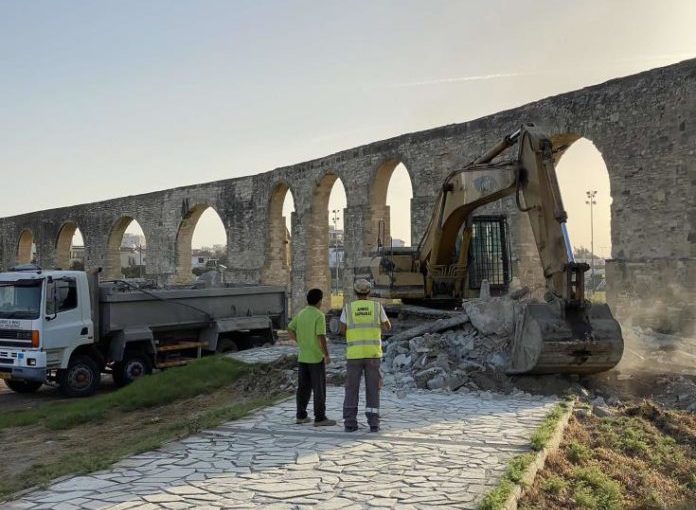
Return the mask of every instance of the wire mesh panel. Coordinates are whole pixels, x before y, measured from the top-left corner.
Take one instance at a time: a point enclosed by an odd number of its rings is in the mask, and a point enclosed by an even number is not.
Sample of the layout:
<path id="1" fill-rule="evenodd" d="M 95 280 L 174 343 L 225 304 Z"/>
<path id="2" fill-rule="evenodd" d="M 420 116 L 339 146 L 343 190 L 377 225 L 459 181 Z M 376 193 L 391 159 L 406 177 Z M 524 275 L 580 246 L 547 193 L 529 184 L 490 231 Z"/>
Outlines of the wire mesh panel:
<path id="1" fill-rule="evenodd" d="M 502 290 L 506 289 L 511 277 L 508 244 L 507 222 L 505 216 L 480 216 L 473 219 L 473 234 L 469 250 L 469 288 L 478 290 L 481 286 L 481 281 L 485 279 L 489 282 L 491 289 L 497 289 Z"/>

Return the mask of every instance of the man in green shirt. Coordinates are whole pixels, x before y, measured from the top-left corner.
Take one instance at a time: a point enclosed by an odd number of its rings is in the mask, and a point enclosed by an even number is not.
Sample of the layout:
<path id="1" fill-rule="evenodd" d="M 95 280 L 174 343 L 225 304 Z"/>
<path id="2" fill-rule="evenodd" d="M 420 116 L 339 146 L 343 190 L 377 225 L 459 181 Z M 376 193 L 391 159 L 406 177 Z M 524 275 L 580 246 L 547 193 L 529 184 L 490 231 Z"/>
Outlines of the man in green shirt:
<path id="1" fill-rule="evenodd" d="M 322 290 L 314 288 L 307 293 L 307 306 L 295 316 L 288 326 L 289 337 L 298 344 L 298 385 L 296 399 L 297 404 L 296 423 L 301 424 L 311 421 L 307 413 L 307 406 L 312 392 L 314 396 L 314 426 L 330 426 L 335 425 L 337 421 L 326 418 L 326 379 L 325 364 L 330 364 L 330 357 L 327 346 L 326 335 L 326 321 L 324 313 L 320 310 L 323 294 Z"/>

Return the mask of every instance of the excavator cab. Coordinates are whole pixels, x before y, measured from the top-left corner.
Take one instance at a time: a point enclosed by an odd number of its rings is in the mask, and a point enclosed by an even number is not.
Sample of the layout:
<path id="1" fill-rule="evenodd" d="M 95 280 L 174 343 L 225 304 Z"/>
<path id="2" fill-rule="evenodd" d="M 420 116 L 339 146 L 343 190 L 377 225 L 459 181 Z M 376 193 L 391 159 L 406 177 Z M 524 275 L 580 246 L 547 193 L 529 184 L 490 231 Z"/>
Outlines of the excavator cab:
<path id="1" fill-rule="evenodd" d="M 513 194 L 520 211 L 526 213 L 531 225 L 546 281 L 547 302 L 528 304 L 516 327 L 509 373 L 593 373 L 610 369 L 618 363 L 623 353 L 623 341 L 620 328 L 606 304 L 593 304 L 584 298 L 584 273 L 589 269 L 588 265 L 575 262 L 566 227 L 567 214 L 564 210 L 554 166 L 554 148 L 551 140 L 531 125 L 523 125 L 518 131 L 507 136 L 487 152 L 467 166 L 451 173 L 446 179 L 437 198 L 429 224 L 418 246 L 401 252 L 383 250 L 376 256 L 366 258 L 355 273 L 367 275 L 373 282 L 375 296 L 428 303 L 437 307 L 458 302 L 471 296 L 467 284 L 469 275 L 468 256 L 473 234 L 473 213 L 477 208 Z M 497 157 L 517 145 L 517 156 L 513 159 L 501 162 Z"/>

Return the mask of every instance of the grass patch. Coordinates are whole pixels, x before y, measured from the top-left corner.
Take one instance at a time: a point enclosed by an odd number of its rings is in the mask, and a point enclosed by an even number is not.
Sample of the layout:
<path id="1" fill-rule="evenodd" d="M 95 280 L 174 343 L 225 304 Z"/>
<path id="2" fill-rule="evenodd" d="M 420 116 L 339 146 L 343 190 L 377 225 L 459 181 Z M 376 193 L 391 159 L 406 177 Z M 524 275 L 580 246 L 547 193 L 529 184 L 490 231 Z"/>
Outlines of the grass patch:
<path id="1" fill-rule="evenodd" d="M 530 453 L 519 455 L 514 457 L 509 464 L 504 477 L 515 483 L 520 483 L 527 467 L 533 462 L 536 457 L 536 454 Z"/>
<path id="2" fill-rule="evenodd" d="M 158 448 L 163 444 L 244 416 L 252 410 L 272 404 L 288 395 L 277 386 L 283 375 L 281 364 L 249 365 L 225 358 L 211 357 L 196 361 L 189 365 L 144 378 L 116 392 L 78 401 L 58 402 L 30 412 L 16 412 L 1 416 L 6 429 L 0 431 L 0 441 L 5 444 L 4 463 L 0 463 L 0 501 L 25 488 L 44 485 L 61 476 L 84 474 L 107 468 L 122 458 Z M 10 428 L 9 423 L 20 424 Z"/>
<path id="3" fill-rule="evenodd" d="M 19 411 L 5 412 L 0 415 L 0 430 L 12 427 L 21 427 L 35 424 L 45 418 L 45 414 L 40 410 L 28 410 L 26 411 Z"/>
<path id="4" fill-rule="evenodd" d="M 521 483 L 525 472 L 529 466 L 536 458 L 536 453 L 526 453 L 512 458 L 499 485 L 487 494 L 483 499 L 479 505 L 479 510 L 497 510 L 501 509 L 514 489 L 517 484 Z M 546 416 L 541 424 L 532 435 L 532 449 L 538 451 L 544 448 L 548 443 L 556 429 L 556 426 L 568 408 L 569 403 L 565 402 L 561 402 L 552 409 Z"/>
<path id="5" fill-rule="evenodd" d="M 619 484 L 601 471 L 596 467 L 576 469 L 574 476 L 576 483 L 573 497 L 578 506 L 592 510 L 617 510 L 621 508 L 621 496 Z"/>
<path id="6" fill-rule="evenodd" d="M 577 464 L 581 463 L 591 457 L 591 453 L 589 449 L 584 445 L 576 441 L 571 441 L 568 445 L 566 452 L 566 456 L 571 463 Z"/>
<path id="7" fill-rule="evenodd" d="M 50 481 L 65 475 L 80 475 L 108 468 L 116 462 L 125 457 L 153 450 L 172 440 L 181 438 L 204 429 L 216 426 L 224 422 L 240 418 L 255 409 L 274 404 L 281 396 L 275 395 L 255 399 L 236 404 L 227 405 L 206 411 L 196 416 L 143 427 L 130 434 L 127 441 L 114 437 L 106 437 L 97 444 L 85 445 L 84 449 L 53 459 L 37 463 L 16 476 L 0 478 L 0 501 L 14 493 L 33 486 L 46 486 Z"/>
<path id="8" fill-rule="evenodd" d="M 479 510 L 497 510 L 501 509 L 514 489 L 515 484 L 506 478 L 503 478 L 498 486 L 487 494 L 479 506 Z"/>
<path id="9" fill-rule="evenodd" d="M 535 460 L 537 454 L 531 453 L 516 456 L 511 460 L 499 485 L 485 496 L 479 507 L 480 510 L 497 510 L 501 509 L 514 489 L 515 485 L 520 483 L 528 466 Z"/>
<path id="10" fill-rule="evenodd" d="M 542 450 L 548 443 L 555 431 L 558 423 L 568 408 L 568 403 L 563 402 L 556 405 L 548 415 L 547 415 L 542 423 L 536 430 L 532 436 L 531 441 L 532 448 L 536 451 Z"/>
<path id="11" fill-rule="evenodd" d="M 560 476 L 552 475 L 542 482 L 543 489 L 553 494 L 559 494 L 563 491 L 568 487 L 568 482 Z"/>
<path id="12" fill-rule="evenodd" d="M 566 436 L 560 450 L 549 456 L 545 467 L 519 503 L 519 508 L 524 510 L 553 508 L 611 510 L 622 508 L 634 510 L 643 509 L 665 509 L 684 510 L 696 508 L 696 417 L 692 413 L 666 410 L 649 402 L 644 402 L 639 405 L 617 410 L 615 416 L 600 418 L 591 415 L 573 417 L 565 432 Z"/>
<path id="13" fill-rule="evenodd" d="M 251 370 L 251 366 L 228 358 L 213 356 L 197 360 L 185 366 L 163 372 L 140 379 L 122 389 L 112 393 L 100 395 L 86 399 L 50 404 L 36 410 L 8 412 L 0 415 L 0 430 L 10 427 L 21 427 L 40 423 L 52 430 L 65 430 L 81 424 L 104 420 L 107 415 L 116 412 L 127 412 L 159 406 L 198 395 L 208 393 L 231 383 Z"/>

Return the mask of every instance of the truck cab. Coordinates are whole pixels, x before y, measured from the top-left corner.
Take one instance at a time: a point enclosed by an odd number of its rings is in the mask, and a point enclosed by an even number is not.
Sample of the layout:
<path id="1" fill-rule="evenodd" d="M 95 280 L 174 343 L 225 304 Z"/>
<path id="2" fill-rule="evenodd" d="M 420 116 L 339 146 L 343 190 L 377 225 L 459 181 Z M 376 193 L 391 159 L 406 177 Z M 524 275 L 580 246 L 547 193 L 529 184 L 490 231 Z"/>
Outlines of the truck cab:
<path id="1" fill-rule="evenodd" d="M 208 288 L 188 287 L 158 288 L 142 287 L 124 280 L 98 282 L 98 271 L 80 271 L 44 270 L 28 264 L 0 274 L 0 377 L 11 390 L 24 393 L 34 392 L 44 384 L 56 385 L 66 397 L 81 397 L 93 394 L 99 386 L 102 372 L 110 373 L 118 386 L 127 384 L 157 368 L 162 369 L 182 365 L 206 352 L 216 353 L 274 342 L 274 329 L 284 328 L 287 318 L 287 298 L 284 288 L 267 286 L 225 286 Z"/>
<path id="2" fill-rule="evenodd" d="M 27 268 L 22 270 L 0 273 L 0 376 L 11 389 L 20 392 L 35 392 L 41 385 L 58 376 L 57 371 L 67 367 L 74 351 L 82 346 L 92 346 L 94 339 L 94 328 L 91 316 L 90 293 L 85 273 L 77 271 L 42 271 L 37 269 Z M 90 384 L 85 379 L 89 374 L 79 369 L 73 375 L 76 383 Z"/>

